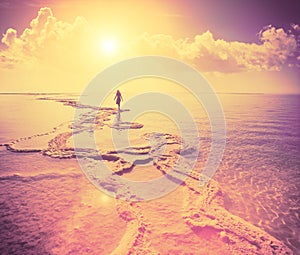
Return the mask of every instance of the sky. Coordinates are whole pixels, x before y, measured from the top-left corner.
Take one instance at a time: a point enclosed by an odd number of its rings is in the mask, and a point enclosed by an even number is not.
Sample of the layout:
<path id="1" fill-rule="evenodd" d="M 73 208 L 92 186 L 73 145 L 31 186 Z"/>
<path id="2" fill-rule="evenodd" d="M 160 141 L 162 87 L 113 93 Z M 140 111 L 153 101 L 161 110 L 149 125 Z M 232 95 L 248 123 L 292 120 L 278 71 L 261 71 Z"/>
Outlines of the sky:
<path id="1" fill-rule="evenodd" d="M 299 47 L 300 35 L 300 5 L 295 0 L 257 1 L 214 0 L 208 1 L 200 0 L 130 1 L 56 0 L 52 1 L 44 0 L 25 1 L 9 0 L 0 0 L 0 29 L 1 33 L 0 52 L 0 92 L 81 92 L 91 79 L 104 68 L 127 58 L 146 55 L 157 55 L 168 56 L 187 63 L 201 72 L 217 92 L 228 93 L 273 93 L 300 94 L 300 51 Z"/>

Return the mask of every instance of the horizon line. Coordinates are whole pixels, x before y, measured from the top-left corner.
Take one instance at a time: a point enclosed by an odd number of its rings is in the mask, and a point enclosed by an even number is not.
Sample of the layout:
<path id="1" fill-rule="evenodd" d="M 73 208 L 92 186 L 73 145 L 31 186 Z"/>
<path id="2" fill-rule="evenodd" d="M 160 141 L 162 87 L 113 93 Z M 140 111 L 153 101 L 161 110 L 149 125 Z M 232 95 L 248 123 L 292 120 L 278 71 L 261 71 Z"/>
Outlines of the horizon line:
<path id="1" fill-rule="evenodd" d="M 67 94 L 71 94 L 80 95 L 83 93 L 77 92 L 0 92 L 0 95 L 52 95 Z M 247 95 L 251 94 L 254 95 L 300 95 L 300 92 L 294 93 L 280 93 L 262 92 L 216 92 L 214 93 L 220 95 L 224 94 L 228 94 Z M 214 94 L 212 93 L 202 92 L 205 94 Z"/>

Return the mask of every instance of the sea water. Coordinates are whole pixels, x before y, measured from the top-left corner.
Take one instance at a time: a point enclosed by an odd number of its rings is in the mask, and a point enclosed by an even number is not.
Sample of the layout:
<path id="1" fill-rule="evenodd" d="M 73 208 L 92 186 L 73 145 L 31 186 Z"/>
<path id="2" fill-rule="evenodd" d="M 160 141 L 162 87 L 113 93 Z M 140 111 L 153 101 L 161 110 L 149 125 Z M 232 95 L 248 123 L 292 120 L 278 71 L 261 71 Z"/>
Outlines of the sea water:
<path id="1" fill-rule="evenodd" d="M 262 228 L 272 235 L 284 242 L 296 252 L 300 249 L 300 200 L 300 128 L 299 95 L 228 94 L 220 96 L 225 111 L 227 126 L 227 143 L 222 163 L 215 177 L 228 197 L 226 208 L 233 213 Z"/>
<path id="2" fill-rule="evenodd" d="M 300 95 L 235 94 L 218 94 L 222 105 L 226 122 L 226 146 L 222 161 L 219 168 L 214 177 L 219 183 L 224 194 L 226 209 L 261 228 L 285 243 L 296 253 L 300 248 L 300 200 L 300 168 L 300 113 L 299 109 Z M 1 94 L 0 99 L 0 116 L 1 120 L 0 143 L 4 144 L 18 138 L 46 132 L 63 122 L 73 120 L 73 108 L 50 100 L 37 100 L 41 95 L 13 95 Z M 0 168 L 1 176 L 11 175 L 7 169 L 18 168 L 25 172 L 30 169 L 22 166 L 33 166 L 37 168 L 29 171 L 39 171 L 48 163 L 44 156 L 32 154 L 13 153 L 8 151 L 2 145 L 0 152 L 1 157 Z M 202 116 L 202 112 L 194 118 L 199 128 L 200 144 L 202 166 L 204 165 L 210 148 L 208 120 Z M 54 161 L 55 167 L 59 168 L 59 165 L 66 164 L 65 160 Z M 70 95 L 61 94 L 59 98 L 70 98 Z M 30 164 L 35 160 L 41 160 L 41 164 Z M 46 95 L 49 99 L 53 95 Z M 1 181 L 10 181 L 5 178 Z M 0 199 L 5 200 L 5 196 Z"/>

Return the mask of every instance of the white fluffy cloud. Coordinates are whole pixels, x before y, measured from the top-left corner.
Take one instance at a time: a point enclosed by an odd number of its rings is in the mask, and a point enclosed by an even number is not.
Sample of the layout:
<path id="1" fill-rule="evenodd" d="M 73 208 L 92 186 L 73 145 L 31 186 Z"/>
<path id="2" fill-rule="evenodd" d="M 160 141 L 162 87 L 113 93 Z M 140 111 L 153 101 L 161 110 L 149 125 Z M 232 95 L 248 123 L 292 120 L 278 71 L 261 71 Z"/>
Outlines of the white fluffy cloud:
<path id="1" fill-rule="evenodd" d="M 259 34 L 260 43 L 228 42 L 220 39 L 216 40 L 211 32 L 208 31 L 200 35 L 196 35 L 192 41 L 185 39 L 174 40 L 170 35 L 153 35 L 145 34 L 139 38 L 135 43 L 137 46 L 142 45 L 142 51 L 146 50 L 148 54 L 165 54 L 185 60 L 190 61 L 201 70 L 206 71 L 235 72 L 239 71 L 254 70 L 258 71 L 263 70 L 280 70 L 290 56 L 297 58 L 296 54 L 299 43 L 294 35 L 285 31 L 281 28 L 277 29 L 275 27 L 269 26 L 262 30 Z"/>
<path id="2" fill-rule="evenodd" d="M 187 61 L 194 65 L 201 71 L 236 72 L 252 70 L 279 70 L 292 59 L 299 62 L 299 38 L 291 33 L 280 28 L 276 28 L 272 26 L 268 26 L 259 32 L 259 43 L 229 42 L 219 39 L 215 39 L 212 33 L 208 31 L 202 34 L 194 36 L 193 40 L 185 38 L 175 40 L 172 36 L 163 34 L 150 35 L 146 33 L 136 38 L 129 46 L 129 52 L 144 54 L 166 55 Z M 72 68 L 82 68 L 87 63 L 95 63 L 102 59 L 95 56 L 94 50 L 91 46 L 94 38 L 85 19 L 79 16 L 72 24 L 58 20 L 53 14 L 50 8 L 45 7 L 40 9 L 36 18 L 31 21 L 30 26 L 23 31 L 19 36 L 17 31 L 10 27 L 2 37 L 2 43 L 6 45 L 6 48 L 0 52 L 0 63 L 2 68 L 12 68 L 18 63 L 43 62 L 63 68 L 67 66 L 72 66 Z M 299 25 L 293 24 L 292 28 L 294 32 L 299 30 Z"/>
<path id="3" fill-rule="evenodd" d="M 57 20 L 57 19 L 53 14 L 50 8 L 45 7 L 40 9 L 36 18 L 35 18 L 30 22 L 30 26 L 24 30 L 19 37 L 16 29 L 9 28 L 3 36 L 2 39 L 2 43 L 6 45 L 6 49 L 0 52 L 2 67 L 11 68 L 18 63 L 26 63 L 34 61 L 40 62 L 39 61 L 56 64 L 66 63 L 77 58 L 80 52 L 84 52 L 84 48 L 79 52 L 80 44 L 88 33 L 88 25 L 84 18 L 80 17 L 77 17 L 73 24 Z M 73 48 L 76 47 L 77 51 Z M 75 50 L 72 53 L 71 50 Z"/>

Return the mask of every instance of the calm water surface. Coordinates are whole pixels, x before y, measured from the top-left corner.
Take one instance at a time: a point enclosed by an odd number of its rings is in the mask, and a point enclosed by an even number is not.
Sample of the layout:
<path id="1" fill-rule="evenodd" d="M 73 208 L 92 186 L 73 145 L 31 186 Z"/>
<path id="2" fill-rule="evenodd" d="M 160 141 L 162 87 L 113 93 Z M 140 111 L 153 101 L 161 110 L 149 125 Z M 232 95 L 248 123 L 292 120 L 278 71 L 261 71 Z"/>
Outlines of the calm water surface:
<path id="1" fill-rule="evenodd" d="M 300 96 L 296 95 L 229 94 L 221 94 L 219 97 L 223 106 L 227 127 L 227 143 L 222 163 L 214 177 L 220 184 L 225 196 L 226 208 L 233 213 L 262 228 L 272 235 L 286 243 L 296 254 L 300 247 L 300 184 L 300 113 L 299 108 Z M 0 95 L 0 117 L 1 121 L 0 138 L 0 143 L 8 142 L 14 139 L 48 131 L 59 124 L 72 119 L 73 109 L 52 101 L 44 101 L 36 100 L 36 96 L 28 95 Z M 209 151 L 209 131 L 208 118 L 202 115 L 203 109 L 200 115 L 195 117 L 200 130 L 202 159 L 204 163 Z M 5 163 L 1 161 L 1 176 L 5 175 L 6 164 L 23 164 L 22 160 L 32 160 L 32 156 L 18 155 L 5 151 L 1 146 L 0 157 L 5 158 Z M 69 98 L 68 94 L 60 96 Z"/>

